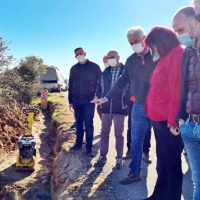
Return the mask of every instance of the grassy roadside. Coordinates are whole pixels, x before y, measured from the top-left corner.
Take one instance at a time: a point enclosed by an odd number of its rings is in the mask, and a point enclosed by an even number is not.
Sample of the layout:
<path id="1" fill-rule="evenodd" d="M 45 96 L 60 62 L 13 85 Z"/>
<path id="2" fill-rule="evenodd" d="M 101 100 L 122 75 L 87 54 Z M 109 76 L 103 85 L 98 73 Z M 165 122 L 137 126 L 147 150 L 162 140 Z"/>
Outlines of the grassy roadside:
<path id="1" fill-rule="evenodd" d="M 63 105 L 67 103 L 66 102 L 65 97 L 60 94 L 56 93 L 49 93 L 48 96 L 48 101 L 52 102 L 53 103 L 59 103 Z M 32 104 L 36 105 L 34 104 L 39 104 L 41 102 L 41 98 L 39 97 L 37 98 L 32 101 Z"/>
<path id="2" fill-rule="evenodd" d="M 56 143 L 54 147 L 54 152 L 57 157 L 54 161 L 53 165 L 53 169 L 51 187 L 52 194 L 55 199 L 67 199 L 71 200 L 76 199 L 87 200 L 91 200 L 108 199 L 113 200 L 113 190 L 111 186 L 111 180 L 106 177 L 104 173 L 101 169 L 95 168 L 93 165 L 94 160 L 91 160 L 91 158 L 86 157 L 85 152 L 82 151 L 78 152 L 69 151 L 70 146 L 74 145 L 75 137 L 74 130 L 69 129 L 73 121 L 74 122 L 73 114 L 69 110 L 68 105 L 65 98 L 60 94 L 50 94 L 48 100 L 52 106 L 49 106 L 51 115 L 52 125 L 57 136 L 56 139 Z M 37 104 L 40 103 L 40 99 L 33 100 L 33 104 Z"/>
<path id="3" fill-rule="evenodd" d="M 55 123 L 56 124 L 57 124 L 59 131 L 68 131 L 70 126 L 71 126 L 72 122 L 74 122 L 74 119 L 72 114 L 69 110 L 68 105 L 66 101 L 66 99 L 63 95 L 56 93 L 50 93 L 48 97 L 48 101 L 51 105 L 52 108 L 53 106 L 53 111 L 51 117 L 53 127 Z M 32 104 L 35 105 L 41 103 L 41 99 L 39 98 L 32 100 Z"/>

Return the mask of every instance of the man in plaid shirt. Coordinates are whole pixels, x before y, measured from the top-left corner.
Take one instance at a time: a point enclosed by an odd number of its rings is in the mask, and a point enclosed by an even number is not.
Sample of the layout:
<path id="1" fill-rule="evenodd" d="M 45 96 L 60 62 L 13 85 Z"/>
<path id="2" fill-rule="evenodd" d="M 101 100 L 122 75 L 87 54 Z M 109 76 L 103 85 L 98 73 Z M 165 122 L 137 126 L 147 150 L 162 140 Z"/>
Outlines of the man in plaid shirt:
<path id="1" fill-rule="evenodd" d="M 111 74 L 111 81 L 112 79 L 111 83 L 111 87 L 112 87 L 117 79 L 119 74 L 121 70 L 120 65 L 119 66 L 111 68 L 110 72 Z"/>
<path id="2" fill-rule="evenodd" d="M 102 120 L 101 145 L 100 148 L 100 155 L 95 166 L 99 166 L 105 164 L 107 160 L 106 156 L 108 152 L 110 130 L 112 125 L 112 120 L 114 123 L 114 128 L 116 140 L 116 149 L 117 153 L 116 160 L 116 169 L 120 169 L 122 165 L 122 160 L 124 141 L 123 133 L 124 127 L 124 120 L 127 113 L 127 106 L 129 99 L 129 95 L 127 91 L 128 90 L 128 86 L 124 88 L 119 90 L 118 89 L 118 93 L 117 97 L 106 103 L 102 105 L 101 104 Z M 124 69 L 124 65 L 118 61 L 120 58 L 117 51 L 110 51 L 107 55 L 108 62 L 109 66 L 103 71 L 101 78 L 98 83 L 97 90 L 97 97 L 99 98 L 105 96 L 113 86 L 118 78 L 122 73 Z"/>

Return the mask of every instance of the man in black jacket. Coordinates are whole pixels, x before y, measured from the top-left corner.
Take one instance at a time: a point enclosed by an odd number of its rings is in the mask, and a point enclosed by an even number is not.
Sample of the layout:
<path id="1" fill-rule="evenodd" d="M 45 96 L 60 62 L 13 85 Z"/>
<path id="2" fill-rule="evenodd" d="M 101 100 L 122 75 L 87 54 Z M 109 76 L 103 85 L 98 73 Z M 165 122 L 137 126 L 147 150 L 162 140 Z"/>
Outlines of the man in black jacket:
<path id="1" fill-rule="evenodd" d="M 112 120 L 114 123 L 114 129 L 116 140 L 116 149 L 117 153 L 116 160 L 116 169 L 120 169 L 122 165 L 122 159 L 124 143 L 123 131 L 124 129 L 124 120 L 127 113 L 127 104 L 129 100 L 129 96 L 127 91 L 128 89 L 128 85 L 127 87 L 119 89 L 116 98 L 111 98 L 109 102 L 107 102 L 101 106 L 102 118 L 101 144 L 100 149 L 100 155 L 97 161 L 96 165 L 100 165 L 105 164 L 107 160 L 106 156 L 108 152 L 109 142 L 109 137 L 110 131 L 112 124 Z M 113 50 L 113 51 L 108 52 L 107 56 L 109 67 L 106 68 L 102 74 L 101 78 L 98 83 L 97 92 L 97 97 L 99 98 L 105 96 L 113 86 L 118 77 L 121 75 L 124 69 L 124 65 L 119 62 L 120 56 L 119 58 L 118 52 Z"/>
<path id="2" fill-rule="evenodd" d="M 83 122 L 85 122 L 86 142 L 86 152 L 87 156 L 92 157 L 96 156 L 92 150 L 93 142 L 93 131 L 94 133 L 93 120 L 94 116 L 95 106 L 89 102 L 94 98 L 96 92 L 97 82 L 101 75 L 101 71 L 99 66 L 85 58 L 86 54 L 83 49 L 84 48 L 79 47 L 74 50 L 75 56 L 79 62 L 73 66 L 70 71 L 68 97 L 70 110 L 75 112 L 76 126 L 76 142 L 72 149 L 76 150 L 80 150 L 82 147 L 84 132 L 83 126 Z"/>
<path id="3" fill-rule="evenodd" d="M 120 180 L 120 184 L 129 184 L 135 181 L 141 181 L 140 172 L 142 158 L 143 144 L 146 132 L 150 124 L 150 120 L 145 112 L 145 101 L 149 86 L 150 78 L 151 74 L 156 66 L 157 62 L 153 62 L 152 57 L 148 49 L 144 46 L 143 41 L 145 38 L 144 32 L 142 28 L 138 26 L 128 29 L 127 36 L 128 40 L 134 52 L 126 61 L 125 68 L 122 74 L 116 82 L 110 91 L 103 98 L 96 100 L 91 101 L 97 104 L 102 104 L 106 102 L 110 102 L 110 99 L 116 98 L 119 93 L 120 89 L 124 88 L 130 82 L 130 95 L 135 97 L 135 101 L 132 109 L 131 126 L 131 156 L 132 160 L 129 166 L 129 174 Z"/>

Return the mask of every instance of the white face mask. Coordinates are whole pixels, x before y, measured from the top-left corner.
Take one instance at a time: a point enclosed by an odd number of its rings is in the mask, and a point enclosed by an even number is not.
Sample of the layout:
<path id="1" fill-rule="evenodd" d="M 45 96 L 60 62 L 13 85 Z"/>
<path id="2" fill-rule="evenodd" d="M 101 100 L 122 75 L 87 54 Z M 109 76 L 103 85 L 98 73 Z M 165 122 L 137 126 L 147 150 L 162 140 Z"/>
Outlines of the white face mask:
<path id="1" fill-rule="evenodd" d="M 132 48 L 135 53 L 141 53 L 144 49 L 144 45 L 143 47 L 141 43 L 139 43 L 137 44 L 132 45 Z"/>
<path id="2" fill-rule="evenodd" d="M 108 63 L 104 63 L 105 68 L 106 68 L 110 65 Z"/>
<path id="3" fill-rule="evenodd" d="M 85 61 L 85 56 L 83 55 L 78 55 L 77 58 L 78 62 L 82 63 L 83 62 Z"/>
<path id="4" fill-rule="evenodd" d="M 117 61 L 116 58 L 111 58 L 113 59 L 108 59 L 108 62 L 109 66 L 114 67 L 117 65 Z"/>

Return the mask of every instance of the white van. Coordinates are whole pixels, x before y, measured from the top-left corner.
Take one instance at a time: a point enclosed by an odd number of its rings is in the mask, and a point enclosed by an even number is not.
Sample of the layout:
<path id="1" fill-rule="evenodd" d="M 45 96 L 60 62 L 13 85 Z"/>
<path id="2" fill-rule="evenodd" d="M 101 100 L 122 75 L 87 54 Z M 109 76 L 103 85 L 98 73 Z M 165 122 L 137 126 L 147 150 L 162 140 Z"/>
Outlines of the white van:
<path id="1" fill-rule="evenodd" d="M 41 76 L 41 81 L 40 79 L 41 83 L 40 84 L 41 88 L 45 88 L 51 90 L 55 90 L 60 92 L 63 91 L 67 91 L 68 87 L 64 78 L 61 73 L 57 67 L 55 67 L 49 66 L 51 67 L 47 67 L 47 69 L 46 73 Z"/>

